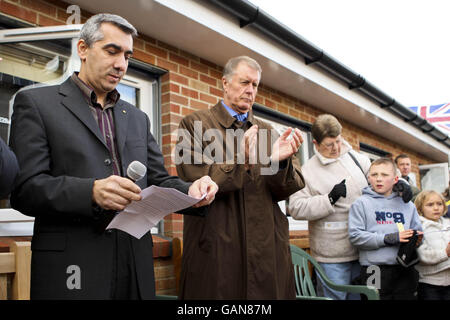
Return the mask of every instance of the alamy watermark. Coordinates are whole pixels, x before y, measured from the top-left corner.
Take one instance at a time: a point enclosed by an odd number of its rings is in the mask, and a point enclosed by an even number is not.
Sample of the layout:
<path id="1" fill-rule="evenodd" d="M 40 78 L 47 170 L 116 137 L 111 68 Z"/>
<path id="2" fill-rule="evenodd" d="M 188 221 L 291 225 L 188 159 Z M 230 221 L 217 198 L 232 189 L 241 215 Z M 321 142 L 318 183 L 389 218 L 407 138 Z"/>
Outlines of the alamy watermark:
<path id="1" fill-rule="evenodd" d="M 194 121 L 193 129 L 193 134 L 189 130 L 180 128 L 176 130 L 177 137 L 177 143 L 174 150 L 174 161 L 175 165 L 186 164 L 219 164 L 260 165 L 261 175 L 272 175 L 277 173 L 279 168 L 279 162 L 271 159 L 271 154 L 278 154 L 279 149 L 277 144 L 275 144 L 278 134 L 275 129 L 258 129 L 257 138 L 254 143 L 250 142 L 245 143 L 245 133 L 247 132 L 242 129 L 225 129 L 225 137 L 222 130 L 214 128 L 210 128 L 203 131 L 202 121 Z"/>
<path id="2" fill-rule="evenodd" d="M 67 267 L 66 272 L 69 275 L 66 281 L 66 285 L 69 290 L 75 290 L 73 289 L 80 290 L 81 288 L 81 268 L 77 265 L 71 265 Z"/>

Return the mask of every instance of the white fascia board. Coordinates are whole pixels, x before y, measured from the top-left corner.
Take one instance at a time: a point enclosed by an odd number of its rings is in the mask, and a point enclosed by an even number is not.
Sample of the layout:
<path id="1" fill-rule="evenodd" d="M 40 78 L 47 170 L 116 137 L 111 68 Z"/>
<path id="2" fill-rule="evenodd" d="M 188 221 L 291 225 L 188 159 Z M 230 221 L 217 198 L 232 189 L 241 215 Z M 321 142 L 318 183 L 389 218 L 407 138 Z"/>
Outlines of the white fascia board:
<path id="1" fill-rule="evenodd" d="M 384 122 L 401 130 L 415 141 L 427 144 L 447 156 L 450 151 L 446 146 L 402 119 L 383 109 L 377 104 L 359 92 L 350 90 L 346 85 L 323 70 L 313 65 L 306 65 L 301 57 L 290 50 L 275 42 L 252 27 L 240 28 L 237 20 L 216 7 L 203 1 L 183 0 L 154 0 L 160 4 L 167 7 L 176 12 L 189 18 L 251 50 L 267 59 L 270 71 L 263 67 L 262 82 L 269 83 L 263 75 L 271 75 L 278 70 L 282 75 L 282 69 L 292 72 L 291 76 L 294 80 L 297 76 L 300 83 L 306 79 L 314 83 L 346 101 L 359 107 L 361 116 L 373 122 Z M 283 92 L 287 92 L 281 88 L 275 88 Z M 376 126 L 380 123 L 371 123 Z M 295 80 L 292 85 L 296 87 Z M 339 112 L 332 112 L 338 115 Z"/>

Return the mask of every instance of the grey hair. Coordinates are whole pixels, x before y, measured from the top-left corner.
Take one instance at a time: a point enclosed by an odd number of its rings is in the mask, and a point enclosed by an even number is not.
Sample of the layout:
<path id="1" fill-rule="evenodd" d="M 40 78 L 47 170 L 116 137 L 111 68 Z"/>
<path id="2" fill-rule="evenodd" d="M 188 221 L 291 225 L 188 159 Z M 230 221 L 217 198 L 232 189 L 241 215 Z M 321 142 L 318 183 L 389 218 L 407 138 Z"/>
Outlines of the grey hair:
<path id="1" fill-rule="evenodd" d="M 235 71 L 238 65 L 242 62 L 246 64 L 251 68 L 259 72 L 259 76 L 261 77 L 262 70 L 260 66 L 257 61 L 247 56 L 240 56 L 229 59 L 224 68 L 223 73 L 223 77 L 224 77 L 229 81 L 231 81 L 231 78 Z"/>
<path id="2" fill-rule="evenodd" d="M 137 36 L 137 31 L 134 26 L 130 24 L 127 20 L 117 15 L 104 13 L 100 13 L 89 18 L 85 23 L 82 28 L 80 32 L 80 39 L 84 40 L 88 47 L 90 47 L 96 42 L 102 40 L 104 36 L 100 28 L 102 23 L 110 23 L 116 26 L 124 32 L 133 36 L 133 37 Z"/>

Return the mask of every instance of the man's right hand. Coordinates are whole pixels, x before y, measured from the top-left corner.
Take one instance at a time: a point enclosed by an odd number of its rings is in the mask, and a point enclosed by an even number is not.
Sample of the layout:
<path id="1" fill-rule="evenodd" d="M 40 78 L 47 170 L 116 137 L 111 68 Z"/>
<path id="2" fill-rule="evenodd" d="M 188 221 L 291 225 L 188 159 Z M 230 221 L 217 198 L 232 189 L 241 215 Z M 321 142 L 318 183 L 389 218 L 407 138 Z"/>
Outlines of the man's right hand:
<path id="1" fill-rule="evenodd" d="M 258 125 L 253 125 L 251 128 L 246 131 L 243 138 L 241 142 L 240 150 L 244 153 L 245 165 L 245 169 L 247 170 L 253 166 L 256 162 L 257 139 L 258 131 Z"/>
<path id="2" fill-rule="evenodd" d="M 120 176 L 112 175 L 107 178 L 94 181 L 93 192 L 93 201 L 102 208 L 108 210 L 121 211 L 133 200 L 137 201 L 141 200 L 141 188 L 129 179 Z"/>

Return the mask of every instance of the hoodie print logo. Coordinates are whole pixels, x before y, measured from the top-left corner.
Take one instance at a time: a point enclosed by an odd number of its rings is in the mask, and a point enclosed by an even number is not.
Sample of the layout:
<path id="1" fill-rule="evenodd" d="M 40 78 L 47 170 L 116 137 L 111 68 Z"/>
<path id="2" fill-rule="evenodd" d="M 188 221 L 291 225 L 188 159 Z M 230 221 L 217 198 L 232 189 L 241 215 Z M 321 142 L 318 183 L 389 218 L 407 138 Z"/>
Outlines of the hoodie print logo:
<path id="1" fill-rule="evenodd" d="M 376 211 L 375 214 L 376 214 L 376 218 L 377 224 L 391 224 L 400 223 L 404 224 L 405 222 L 403 213 L 399 212 L 392 212 L 394 213 L 381 211 Z"/>

